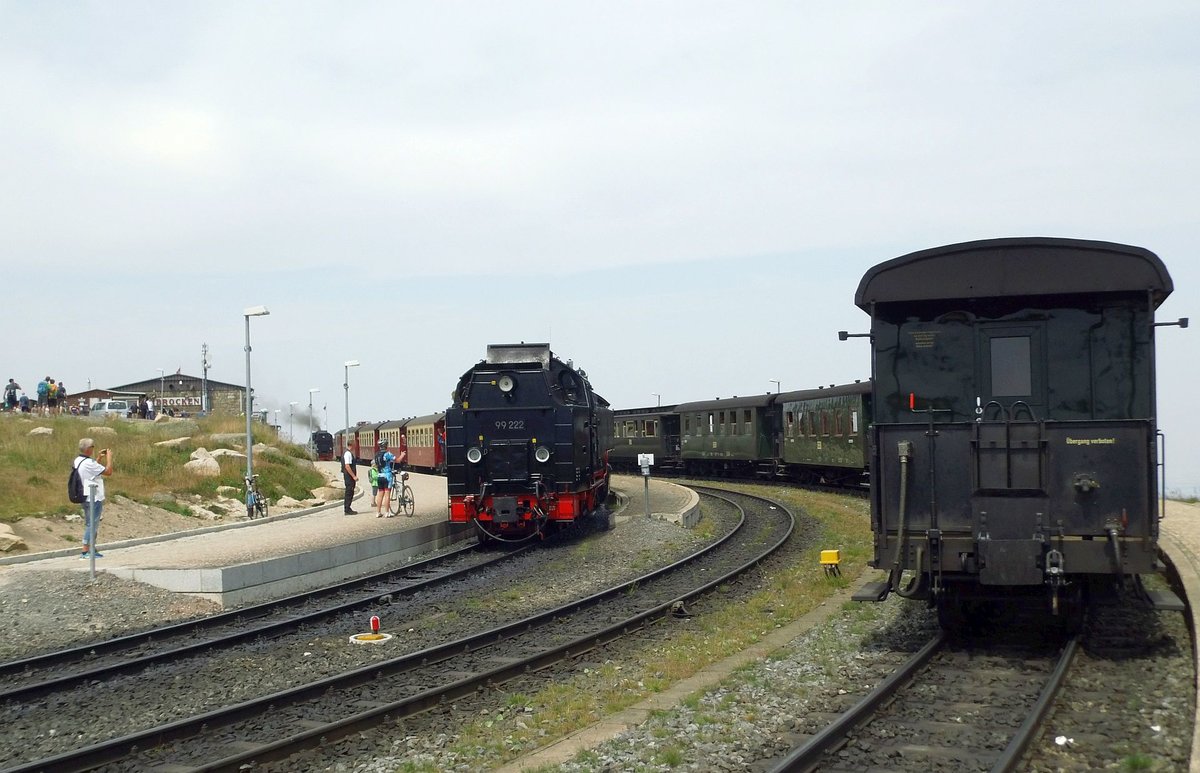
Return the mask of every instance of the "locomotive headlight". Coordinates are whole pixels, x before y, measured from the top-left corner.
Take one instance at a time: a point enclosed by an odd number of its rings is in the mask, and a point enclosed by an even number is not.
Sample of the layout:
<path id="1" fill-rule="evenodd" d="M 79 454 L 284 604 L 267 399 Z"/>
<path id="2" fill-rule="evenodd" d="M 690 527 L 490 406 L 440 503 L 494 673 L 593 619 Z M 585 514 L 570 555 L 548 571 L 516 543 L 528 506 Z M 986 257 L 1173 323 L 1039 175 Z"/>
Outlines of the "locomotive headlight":
<path id="1" fill-rule="evenodd" d="M 544 446 L 540 446 L 535 451 L 534 457 L 537 462 L 541 463 L 545 463 L 549 461 L 551 454 L 549 449 Z"/>
<path id="2" fill-rule="evenodd" d="M 466 457 L 469 462 L 473 464 L 478 464 L 482 459 L 482 452 L 480 448 L 476 447 L 471 447 L 467 452 Z"/>
<path id="3" fill-rule="evenodd" d="M 507 394 L 513 390 L 515 383 L 512 377 L 508 375 L 501 375 L 497 382 L 497 385 L 501 392 Z"/>

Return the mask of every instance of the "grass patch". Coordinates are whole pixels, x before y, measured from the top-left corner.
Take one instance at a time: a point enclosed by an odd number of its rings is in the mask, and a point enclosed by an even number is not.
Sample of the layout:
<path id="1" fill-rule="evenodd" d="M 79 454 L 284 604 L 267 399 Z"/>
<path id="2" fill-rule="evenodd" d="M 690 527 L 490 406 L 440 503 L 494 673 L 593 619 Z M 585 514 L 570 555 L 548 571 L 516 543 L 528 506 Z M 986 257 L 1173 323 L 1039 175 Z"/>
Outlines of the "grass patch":
<path id="1" fill-rule="evenodd" d="M 196 446 L 213 447 L 205 438 L 215 434 L 244 432 L 244 420 L 237 417 L 214 417 L 177 423 L 157 423 L 70 416 L 30 418 L 19 414 L 0 414 L 0 522 L 14 522 L 24 517 L 75 513 L 78 509 L 66 497 L 66 481 L 81 437 L 93 437 L 98 448 L 113 448 L 115 463 L 113 475 L 106 479 L 106 496 L 120 495 L 159 506 L 192 493 L 215 499 L 217 486 L 228 485 L 243 490 L 245 460 L 220 459 L 221 475 L 217 478 L 198 478 L 183 466 Z M 273 501 L 286 494 L 299 499 L 309 498 L 311 489 L 324 485 L 325 477 L 307 465 L 296 465 L 294 459 L 308 457 L 304 447 L 284 442 L 269 426 L 255 423 L 252 440 L 277 447 L 280 452 L 256 454 L 255 465 L 264 492 Z M 177 437 L 186 432 L 193 438 L 181 447 L 159 446 L 155 443 Z M 180 503 L 165 508 L 189 516 L 193 513 Z M 52 435 L 29 435 L 36 426 L 50 428 Z"/>

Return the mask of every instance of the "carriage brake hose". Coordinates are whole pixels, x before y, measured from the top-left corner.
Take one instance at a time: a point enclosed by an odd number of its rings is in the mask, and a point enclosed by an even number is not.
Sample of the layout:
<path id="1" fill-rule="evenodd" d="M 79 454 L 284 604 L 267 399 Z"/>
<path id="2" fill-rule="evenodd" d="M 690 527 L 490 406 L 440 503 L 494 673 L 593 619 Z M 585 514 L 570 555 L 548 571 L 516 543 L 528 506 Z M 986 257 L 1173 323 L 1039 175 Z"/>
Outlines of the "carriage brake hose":
<path id="1" fill-rule="evenodd" d="M 900 483 L 899 516 L 896 557 L 889 578 L 889 587 L 900 596 L 906 598 L 914 598 L 922 589 L 922 574 L 919 568 L 923 562 L 923 548 L 918 549 L 917 574 L 904 588 L 900 587 L 902 571 L 901 567 L 907 539 L 907 488 L 908 466 L 912 448 L 911 443 L 907 441 L 902 441 L 897 445 L 900 463 Z"/>

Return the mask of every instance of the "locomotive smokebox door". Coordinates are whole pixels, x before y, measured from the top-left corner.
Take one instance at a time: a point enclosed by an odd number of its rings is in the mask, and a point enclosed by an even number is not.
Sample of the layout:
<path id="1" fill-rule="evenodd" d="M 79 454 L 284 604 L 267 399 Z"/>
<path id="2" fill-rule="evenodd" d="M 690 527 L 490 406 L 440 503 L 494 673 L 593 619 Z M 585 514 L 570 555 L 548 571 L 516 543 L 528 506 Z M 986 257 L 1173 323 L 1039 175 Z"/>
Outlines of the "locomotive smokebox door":
<path id="1" fill-rule="evenodd" d="M 518 521 L 517 510 L 517 499 L 514 497 L 497 497 L 493 500 L 494 518 L 495 523 L 514 523 Z"/>

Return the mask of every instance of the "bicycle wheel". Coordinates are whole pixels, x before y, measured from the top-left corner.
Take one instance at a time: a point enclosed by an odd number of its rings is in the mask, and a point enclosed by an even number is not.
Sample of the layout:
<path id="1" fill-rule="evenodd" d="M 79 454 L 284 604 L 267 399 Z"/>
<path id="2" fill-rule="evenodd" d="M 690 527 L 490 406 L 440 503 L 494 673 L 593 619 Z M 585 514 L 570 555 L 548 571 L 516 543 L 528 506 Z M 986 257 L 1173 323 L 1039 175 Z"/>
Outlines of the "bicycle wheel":
<path id="1" fill-rule="evenodd" d="M 402 490 L 400 486 L 394 483 L 389 489 L 389 510 L 392 515 L 398 515 L 401 509 L 401 500 Z"/>
<path id="2" fill-rule="evenodd" d="M 403 487 L 403 493 L 400 501 L 406 516 L 410 517 L 414 514 L 415 501 L 412 490 L 406 483 Z"/>
<path id="3" fill-rule="evenodd" d="M 257 517 L 262 518 L 267 517 L 269 504 L 266 498 L 260 494 L 255 497 L 255 510 Z"/>

